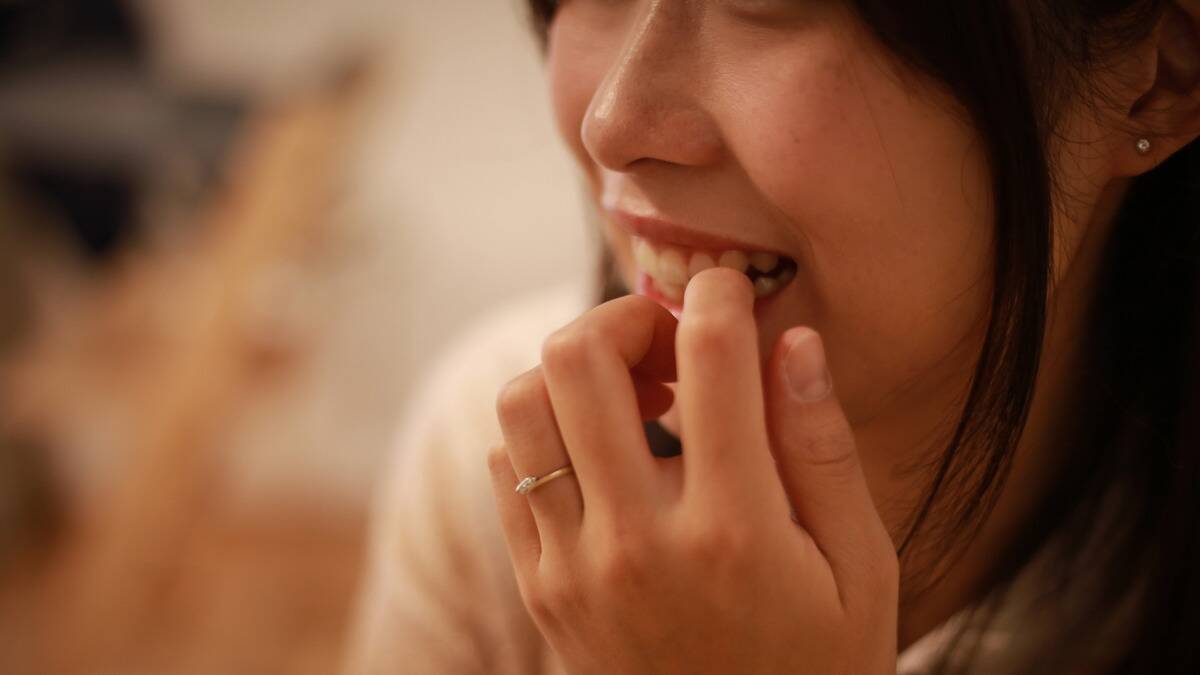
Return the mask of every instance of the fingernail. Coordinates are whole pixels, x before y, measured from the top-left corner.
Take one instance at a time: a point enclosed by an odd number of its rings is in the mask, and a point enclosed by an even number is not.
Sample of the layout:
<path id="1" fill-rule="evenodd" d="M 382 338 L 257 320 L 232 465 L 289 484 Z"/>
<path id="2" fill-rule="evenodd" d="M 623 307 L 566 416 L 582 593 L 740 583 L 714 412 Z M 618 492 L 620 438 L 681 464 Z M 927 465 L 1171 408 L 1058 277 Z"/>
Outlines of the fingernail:
<path id="1" fill-rule="evenodd" d="M 793 395 L 802 402 L 814 402 L 825 398 L 831 391 L 832 383 L 827 367 L 821 339 L 816 332 L 808 328 L 794 329 L 790 347 L 784 360 L 785 375 Z"/>

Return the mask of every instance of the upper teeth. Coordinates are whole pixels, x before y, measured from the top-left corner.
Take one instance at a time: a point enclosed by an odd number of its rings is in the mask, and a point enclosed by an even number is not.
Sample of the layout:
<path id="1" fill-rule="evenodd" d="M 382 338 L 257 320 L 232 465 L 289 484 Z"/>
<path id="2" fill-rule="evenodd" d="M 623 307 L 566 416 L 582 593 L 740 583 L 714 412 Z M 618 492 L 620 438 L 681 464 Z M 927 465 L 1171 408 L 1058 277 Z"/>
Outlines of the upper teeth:
<path id="1" fill-rule="evenodd" d="M 779 259 L 777 255 L 763 252 L 751 254 L 749 257 L 750 264 L 762 272 L 769 272 L 775 268 Z"/>
<path id="2" fill-rule="evenodd" d="M 667 297 L 676 302 L 682 302 L 683 291 L 690 279 L 706 269 L 718 266 L 730 268 L 747 274 L 752 268 L 760 273 L 769 273 L 779 266 L 780 256 L 763 252 L 747 253 L 736 249 L 716 253 L 661 246 L 657 249 L 644 239 L 633 237 L 633 250 L 635 261 L 639 269 L 649 275 L 654 281 L 654 285 Z M 771 276 L 758 276 L 754 282 L 756 296 L 761 297 L 771 294 L 784 286 L 795 273 L 794 265 L 788 265 Z"/>

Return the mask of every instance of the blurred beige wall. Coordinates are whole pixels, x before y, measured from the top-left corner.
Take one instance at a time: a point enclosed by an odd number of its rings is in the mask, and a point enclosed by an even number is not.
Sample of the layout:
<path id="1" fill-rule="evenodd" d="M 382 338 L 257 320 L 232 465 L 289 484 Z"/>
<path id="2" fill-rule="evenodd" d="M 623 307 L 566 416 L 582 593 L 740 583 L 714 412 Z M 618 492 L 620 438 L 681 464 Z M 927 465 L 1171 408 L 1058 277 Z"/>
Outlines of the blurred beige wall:
<path id="1" fill-rule="evenodd" d="M 584 230 L 576 173 L 553 133 L 540 61 L 516 0 L 146 0 L 141 3 L 156 26 L 158 62 L 169 77 L 212 89 L 251 90 L 264 97 L 285 96 L 366 44 L 380 44 L 381 84 L 348 151 L 348 180 L 334 212 L 342 244 L 331 256 L 341 267 L 321 279 L 323 290 L 335 299 L 320 352 L 291 397 L 269 403 L 270 410 L 248 411 L 230 450 L 232 479 L 248 500 L 268 499 L 273 494 L 319 489 L 336 499 L 359 503 L 386 454 L 403 400 L 420 395 L 413 385 L 445 342 L 475 318 L 519 294 L 563 282 L 581 282 L 592 277 L 591 235 Z"/>

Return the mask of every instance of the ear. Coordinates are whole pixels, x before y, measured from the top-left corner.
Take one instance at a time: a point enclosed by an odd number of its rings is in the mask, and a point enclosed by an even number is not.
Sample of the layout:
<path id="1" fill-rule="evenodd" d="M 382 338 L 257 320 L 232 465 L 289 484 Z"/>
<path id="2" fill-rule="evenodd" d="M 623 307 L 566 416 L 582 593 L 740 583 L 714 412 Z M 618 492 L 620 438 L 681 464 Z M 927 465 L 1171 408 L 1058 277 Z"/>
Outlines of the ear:
<path id="1" fill-rule="evenodd" d="M 1200 136 L 1200 0 L 1174 0 L 1167 7 L 1146 46 L 1150 58 L 1141 62 L 1151 68 L 1142 81 L 1148 83 L 1138 92 L 1123 121 L 1128 136 L 1122 139 L 1123 147 L 1118 147 L 1115 159 L 1117 175 L 1133 176 L 1149 171 Z M 1148 149 L 1137 147 L 1143 138 L 1150 143 Z"/>

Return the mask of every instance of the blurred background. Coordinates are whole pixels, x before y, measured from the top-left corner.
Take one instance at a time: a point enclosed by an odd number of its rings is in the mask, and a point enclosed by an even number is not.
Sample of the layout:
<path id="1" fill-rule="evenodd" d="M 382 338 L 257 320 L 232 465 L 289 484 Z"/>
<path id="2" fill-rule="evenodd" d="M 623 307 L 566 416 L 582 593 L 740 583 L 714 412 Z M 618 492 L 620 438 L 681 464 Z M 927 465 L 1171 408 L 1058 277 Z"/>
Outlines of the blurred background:
<path id="1" fill-rule="evenodd" d="M 414 383 L 445 341 L 481 314 L 523 292 L 592 278 L 593 242 L 583 223 L 579 181 L 553 134 L 538 55 L 518 0 L 0 0 L 0 673 L 331 673 L 337 669 L 363 556 L 365 516 L 405 402 L 421 395 Z"/>

